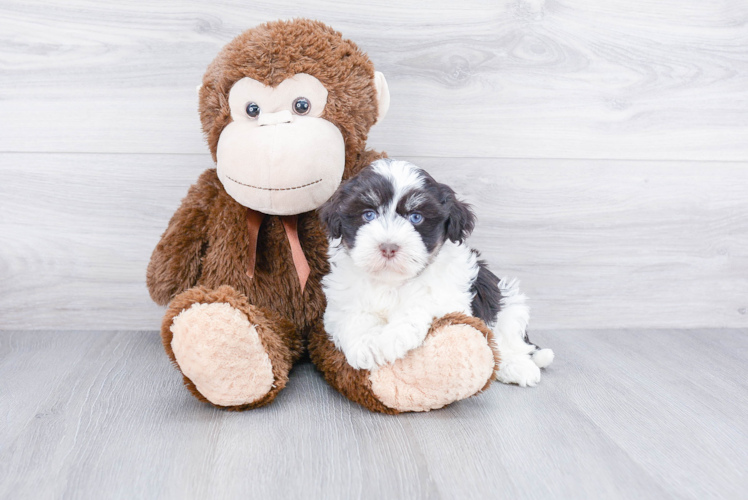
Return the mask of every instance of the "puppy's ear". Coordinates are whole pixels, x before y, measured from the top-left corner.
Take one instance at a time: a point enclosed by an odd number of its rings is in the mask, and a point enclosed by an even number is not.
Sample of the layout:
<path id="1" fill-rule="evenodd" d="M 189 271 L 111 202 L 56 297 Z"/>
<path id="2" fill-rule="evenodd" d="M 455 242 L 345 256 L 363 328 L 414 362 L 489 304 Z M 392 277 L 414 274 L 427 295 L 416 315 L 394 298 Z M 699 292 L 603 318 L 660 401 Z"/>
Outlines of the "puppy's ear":
<path id="1" fill-rule="evenodd" d="M 472 232 L 474 228 L 476 217 L 470 205 L 458 199 L 452 189 L 444 184 L 440 185 L 442 196 L 442 203 L 446 205 L 449 211 L 448 217 L 445 226 L 445 233 L 447 238 L 451 241 L 457 243 L 462 243 Z"/>
<path id="2" fill-rule="evenodd" d="M 339 210 L 341 196 L 339 190 L 330 199 L 318 209 L 318 213 L 325 229 L 329 237 L 333 239 L 342 238 L 342 217 Z"/>

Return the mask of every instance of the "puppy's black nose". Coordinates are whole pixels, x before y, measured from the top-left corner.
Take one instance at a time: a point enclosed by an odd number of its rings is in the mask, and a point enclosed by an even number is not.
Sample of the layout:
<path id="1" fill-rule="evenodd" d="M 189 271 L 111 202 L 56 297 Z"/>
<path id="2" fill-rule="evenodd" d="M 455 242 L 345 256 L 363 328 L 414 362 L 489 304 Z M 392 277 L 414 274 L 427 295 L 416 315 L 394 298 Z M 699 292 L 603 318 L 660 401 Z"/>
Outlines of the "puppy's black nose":
<path id="1" fill-rule="evenodd" d="M 382 243 L 379 247 L 381 251 L 383 257 L 389 259 L 393 258 L 400 247 L 396 244 L 392 243 Z"/>

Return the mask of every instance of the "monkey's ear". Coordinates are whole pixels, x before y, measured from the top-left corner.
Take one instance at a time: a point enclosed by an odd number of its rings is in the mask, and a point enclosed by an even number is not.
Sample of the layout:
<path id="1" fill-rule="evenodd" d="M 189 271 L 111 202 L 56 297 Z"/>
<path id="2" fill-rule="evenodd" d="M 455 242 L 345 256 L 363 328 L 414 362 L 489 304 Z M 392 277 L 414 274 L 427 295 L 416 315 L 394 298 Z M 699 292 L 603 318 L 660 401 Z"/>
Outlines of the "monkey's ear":
<path id="1" fill-rule="evenodd" d="M 377 93 L 378 113 L 376 124 L 380 123 L 385 116 L 390 106 L 390 96 L 387 82 L 382 72 L 376 71 L 375 74 L 374 82 Z"/>
<path id="2" fill-rule="evenodd" d="M 334 196 L 318 209 L 318 213 L 329 237 L 333 239 L 342 238 L 342 218 L 338 209 L 339 205 L 339 197 L 337 192 Z"/>
<path id="3" fill-rule="evenodd" d="M 476 217 L 470 205 L 458 199 L 452 189 L 442 183 L 441 188 L 444 198 L 444 202 L 449 208 L 449 214 L 446 223 L 445 233 L 447 238 L 451 241 L 457 243 L 462 243 L 472 232 L 475 225 Z"/>

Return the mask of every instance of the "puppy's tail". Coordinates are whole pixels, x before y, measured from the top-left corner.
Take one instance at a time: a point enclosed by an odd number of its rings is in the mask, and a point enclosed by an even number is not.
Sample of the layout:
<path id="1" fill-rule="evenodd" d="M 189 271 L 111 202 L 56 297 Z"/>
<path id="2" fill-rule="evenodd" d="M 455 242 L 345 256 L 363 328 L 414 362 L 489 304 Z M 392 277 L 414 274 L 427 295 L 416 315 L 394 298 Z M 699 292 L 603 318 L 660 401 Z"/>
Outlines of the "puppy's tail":
<path id="1" fill-rule="evenodd" d="M 544 368 L 550 365 L 553 361 L 555 356 L 552 350 L 548 348 L 543 348 L 541 349 L 536 349 L 534 353 L 531 354 L 532 359 L 536 366 L 540 368 Z"/>

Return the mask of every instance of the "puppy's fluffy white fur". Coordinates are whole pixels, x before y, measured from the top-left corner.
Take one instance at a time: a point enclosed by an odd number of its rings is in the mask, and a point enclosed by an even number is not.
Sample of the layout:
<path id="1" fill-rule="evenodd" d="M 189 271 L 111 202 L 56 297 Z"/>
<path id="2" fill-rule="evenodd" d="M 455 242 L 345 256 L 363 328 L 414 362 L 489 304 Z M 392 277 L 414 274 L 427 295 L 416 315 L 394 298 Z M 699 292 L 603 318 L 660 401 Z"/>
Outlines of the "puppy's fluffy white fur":
<path id="1" fill-rule="evenodd" d="M 327 210 L 342 219 L 341 237 L 331 239 L 329 257 L 332 271 L 322 281 L 328 304 L 324 317 L 325 328 L 335 345 L 344 353 L 349 364 L 356 369 L 372 369 L 399 359 L 422 344 L 433 320 L 452 312 L 474 314 L 475 283 L 480 271 L 477 254 L 460 240 L 454 241 L 438 234 L 438 226 L 427 231 L 411 213 L 429 212 L 427 191 L 439 185 L 419 168 L 405 161 L 380 160 L 369 166 L 368 181 L 373 187 L 367 190 L 366 185 L 349 195 L 356 196 L 370 207 L 367 220 L 361 222 L 359 213 L 346 213 L 345 194 L 332 199 Z M 502 356 L 496 379 L 522 386 L 534 386 L 541 379 L 540 368 L 552 363 L 554 353 L 549 349 L 540 349 L 528 341 L 526 335 L 529 313 L 525 295 L 520 293 L 517 281 L 500 280 L 497 285 L 498 314 L 486 321 L 495 333 L 495 343 Z M 381 249 L 382 244 L 397 245 L 395 257 L 386 258 Z M 382 189 L 382 179 L 391 185 L 389 189 Z"/>
<path id="2" fill-rule="evenodd" d="M 470 315 L 472 297 L 470 286 L 478 271 L 475 257 L 466 246 L 447 242 L 433 261 L 415 278 L 399 282 L 378 279 L 354 263 L 354 259 L 335 241 L 331 247 L 330 259 L 333 271 L 323 281 L 328 303 L 324 318 L 326 328 L 336 346 L 345 354 L 349 364 L 355 368 L 370 369 L 403 357 L 408 351 L 417 347 L 423 342 L 433 320 L 451 312 L 461 312 Z"/>

